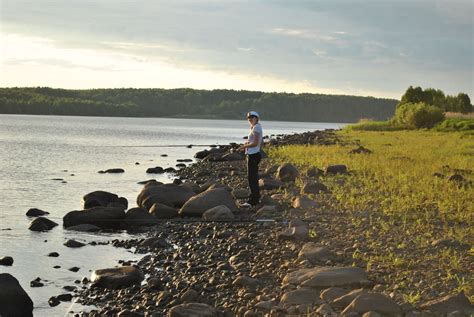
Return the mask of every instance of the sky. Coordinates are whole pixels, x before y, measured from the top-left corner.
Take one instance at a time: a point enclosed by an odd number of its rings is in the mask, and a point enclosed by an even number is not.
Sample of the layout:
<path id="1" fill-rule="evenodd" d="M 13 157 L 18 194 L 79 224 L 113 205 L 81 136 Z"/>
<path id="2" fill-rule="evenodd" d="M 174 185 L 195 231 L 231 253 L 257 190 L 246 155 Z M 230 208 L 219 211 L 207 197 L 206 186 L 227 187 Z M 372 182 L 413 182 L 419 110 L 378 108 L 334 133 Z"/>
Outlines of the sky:
<path id="1" fill-rule="evenodd" d="M 239 89 L 275 92 L 342 94 L 391 98 L 399 98 L 410 85 L 440 89 L 449 95 L 464 92 L 474 99 L 474 0 L 326 0 L 301 1 L 297 0 L 209 0 L 205 1 L 183 0 L 0 0 L 0 87 L 44 86 L 75 89 L 132 87 L 139 88 L 154 88 Z"/>

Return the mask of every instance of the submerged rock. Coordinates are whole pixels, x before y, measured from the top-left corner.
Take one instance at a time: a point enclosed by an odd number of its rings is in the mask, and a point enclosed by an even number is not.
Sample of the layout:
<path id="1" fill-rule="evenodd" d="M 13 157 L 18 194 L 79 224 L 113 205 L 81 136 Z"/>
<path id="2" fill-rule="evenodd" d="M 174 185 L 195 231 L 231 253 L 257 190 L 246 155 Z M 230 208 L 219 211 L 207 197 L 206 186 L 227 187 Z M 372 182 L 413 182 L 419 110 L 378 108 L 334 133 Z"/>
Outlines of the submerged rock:
<path id="1" fill-rule="evenodd" d="M 35 208 L 31 208 L 26 212 L 26 216 L 31 217 L 37 217 L 47 215 L 50 213 L 45 211 L 44 211 L 40 209 Z"/>
<path id="2" fill-rule="evenodd" d="M 14 261 L 12 257 L 10 256 L 5 256 L 0 258 L 0 265 L 8 266 L 12 266 Z"/>
<path id="3" fill-rule="evenodd" d="M 38 217 L 32 221 L 31 222 L 28 229 L 32 231 L 48 231 L 58 225 L 58 224 L 44 217 Z"/>
<path id="4" fill-rule="evenodd" d="M 114 207 L 94 207 L 89 209 L 72 211 L 66 214 L 63 218 L 63 224 L 65 228 L 69 227 L 82 224 L 90 224 L 95 225 L 101 228 L 116 228 L 121 226 L 121 223 L 125 217 L 125 212 L 123 209 Z"/>
<path id="5" fill-rule="evenodd" d="M 82 205 L 84 209 L 87 209 L 95 207 L 101 207 L 99 206 L 106 207 L 112 204 L 119 204 L 123 205 L 123 209 L 126 209 L 128 207 L 128 203 L 127 199 L 123 197 L 119 197 L 118 195 L 108 192 L 104 191 L 94 191 L 83 196 L 82 201 Z"/>

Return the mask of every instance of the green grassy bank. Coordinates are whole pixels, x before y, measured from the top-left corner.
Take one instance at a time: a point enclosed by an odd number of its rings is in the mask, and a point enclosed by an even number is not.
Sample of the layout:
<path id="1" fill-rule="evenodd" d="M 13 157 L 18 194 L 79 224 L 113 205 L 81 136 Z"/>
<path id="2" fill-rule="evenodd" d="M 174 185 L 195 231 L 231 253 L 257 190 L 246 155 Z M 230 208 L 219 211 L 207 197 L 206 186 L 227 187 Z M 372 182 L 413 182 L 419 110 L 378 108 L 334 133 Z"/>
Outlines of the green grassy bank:
<path id="1" fill-rule="evenodd" d="M 367 239 L 361 251 L 353 254 L 354 260 L 366 262 L 368 272 L 382 268 L 394 274 L 389 278 L 395 280 L 408 301 L 415 303 L 422 297 L 423 288 L 418 276 L 423 276 L 422 281 L 430 284 L 428 288 L 441 288 L 453 291 L 464 291 L 473 299 L 473 278 L 469 272 L 473 265 L 474 193 L 474 136 L 468 133 L 456 132 L 449 133 L 426 130 L 382 131 L 362 131 L 349 129 L 337 132 L 347 145 L 313 146 L 288 146 L 270 149 L 270 158 L 276 162 L 290 162 L 300 167 L 301 175 L 310 167 L 322 168 L 334 164 L 345 164 L 349 171 L 349 175 L 321 176 L 320 180 L 330 189 L 332 194 L 315 197 L 325 208 L 346 211 L 347 217 L 355 226 L 355 230 L 362 230 Z M 449 248 L 433 247 L 434 240 L 447 238 L 457 247 Z M 370 154 L 349 154 L 350 150 L 360 145 L 374 152 Z M 464 179 L 458 182 L 448 179 L 456 173 Z M 368 215 L 368 224 L 360 218 L 361 211 Z"/>

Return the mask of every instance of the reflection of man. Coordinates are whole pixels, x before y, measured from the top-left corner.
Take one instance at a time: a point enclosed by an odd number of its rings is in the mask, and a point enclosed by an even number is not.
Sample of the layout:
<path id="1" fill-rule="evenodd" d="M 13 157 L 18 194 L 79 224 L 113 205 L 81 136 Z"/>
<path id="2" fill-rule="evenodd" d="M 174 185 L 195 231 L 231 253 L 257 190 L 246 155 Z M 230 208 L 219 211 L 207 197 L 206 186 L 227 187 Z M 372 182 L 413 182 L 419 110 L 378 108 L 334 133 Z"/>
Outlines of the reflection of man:
<path id="1" fill-rule="evenodd" d="M 242 207 L 249 207 L 254 206 L 258 204 L 260 199 L 260 194 L 258 182 L 258 166 L 261 159 L 261 153 L 260 153 L 263 140 L 263 131 L 260 123 L 259 122 L 259 115 L 256 111 L 251 111 L 247 113 L 247 119 L 250 125 L 250 132 L 248 137 L 248 141 L 239 149 L 244 150 L 247 156 L 247 163 L 248 181 L 251 193 L 248 202 L 242 205 Z"/>

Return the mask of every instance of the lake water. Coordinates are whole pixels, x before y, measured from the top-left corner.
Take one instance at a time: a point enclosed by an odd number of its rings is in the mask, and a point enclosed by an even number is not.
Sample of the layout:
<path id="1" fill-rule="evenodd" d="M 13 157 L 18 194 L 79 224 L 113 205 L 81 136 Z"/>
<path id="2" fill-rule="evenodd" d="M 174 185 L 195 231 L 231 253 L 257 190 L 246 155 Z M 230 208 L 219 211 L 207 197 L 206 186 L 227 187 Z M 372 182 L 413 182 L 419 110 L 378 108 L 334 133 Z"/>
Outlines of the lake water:
<path id="1" fill-rule="evenodd" d="M 204 147 L 162 147 L 167 145 L 216 144 L 240 143 L 248 131 L 248 121 L 188 119 L 43 116 L 0 115 L 0 256 L 13 256 L 14 262 L 12 267 L 0 266 L 0 273 L 9 273 L 16 277 L 35 304 L 34 316 L 65 316 L 70 310 L 81 311 L 82 307 L 69 303 L 63 303 L 51 309 L 48 304 L 48 298 L 67 292 L 61 288 L 66 285 L 78 285 L 73 282 L 90 276 L 91 270 L 116 266 L 119 260 L 136 260 L 140 257 L 129 251 L 108 246 L 87 246 L 77 249 L 69 249 L 62 244 L 71 237 L 82 242 L 107 241 L 117 238 L 124 239 L 131 236 L 124 232 L 91 234 L 65 231 L 62 227 L 62 218 L 68 211 L 80 209 L 82 196 L 92 191 L 103 190 L 115 193 L 128 199 L 130 208 L 136 206 L 135 200 L 142 187 L 137 182 L 153 178 L 165 182 L 170 180 L 169 175 L 146 175 L 146 169 L 153 166 L 174 167 L 178 159 L 193 158 L 194 153 Z M 285 134 L 341 127 L 345 124 L 328 123 L 271 122 L 263 120 L 264 135 Z M 61 225 L 48 232 L 32 232 L 27 229 L 30 221 L 24 214 L 30 208 L 39 208 L 51 213 L 47 217 Z M 99 174 L 98 171 L 116 167 L 125 169 L 124 174 Z M 44 287 L 30 288 L 30 282 L 38 277 L 46 281 Z M 67 270 L 75 265 L 81 269 L 75 273 Z M 61 255 L 56 258 L 46 256 L 54 251 Z"/>

